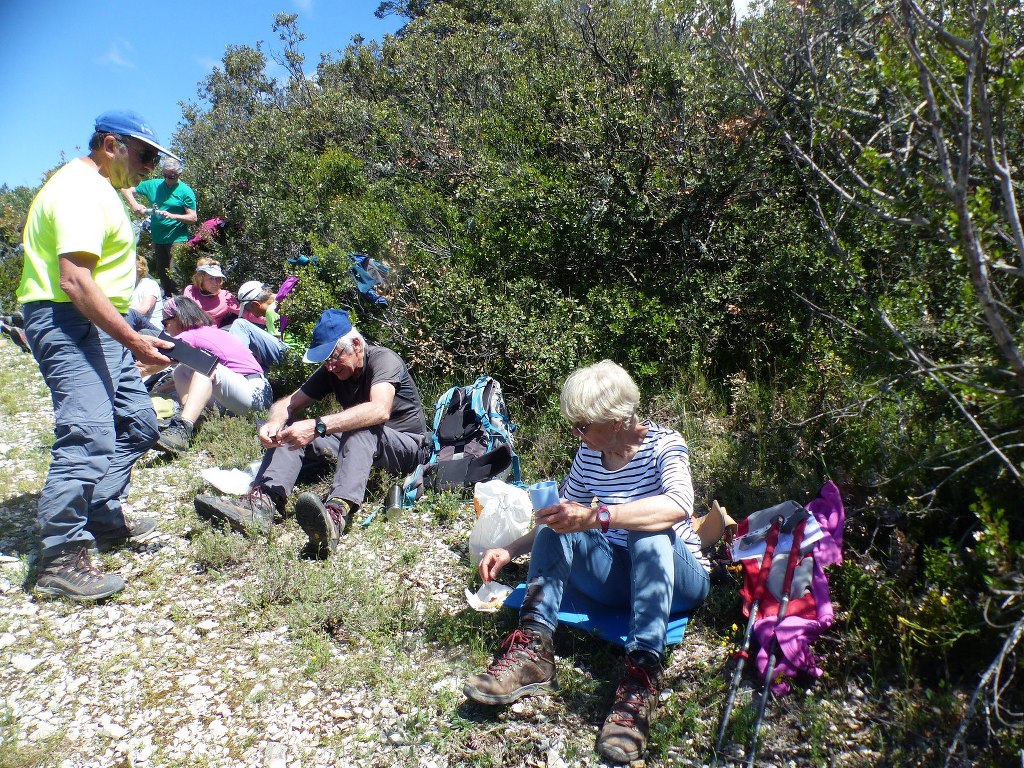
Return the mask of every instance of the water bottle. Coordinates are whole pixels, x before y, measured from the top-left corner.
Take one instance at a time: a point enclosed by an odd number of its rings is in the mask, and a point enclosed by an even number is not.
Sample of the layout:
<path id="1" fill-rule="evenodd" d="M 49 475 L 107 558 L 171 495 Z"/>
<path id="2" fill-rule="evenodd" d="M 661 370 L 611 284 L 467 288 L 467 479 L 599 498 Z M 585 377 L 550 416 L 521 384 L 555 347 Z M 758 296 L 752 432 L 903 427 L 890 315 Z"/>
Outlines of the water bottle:
<path id="1" fill-rule="evenodd" d="M 386 508 L 386 517 L 390 520 L 395 520 L 403 516 L 404 512 L 403 505 L 403 488 L 401 484 L 396 483 L 391 486 L 388 494 Z"/>

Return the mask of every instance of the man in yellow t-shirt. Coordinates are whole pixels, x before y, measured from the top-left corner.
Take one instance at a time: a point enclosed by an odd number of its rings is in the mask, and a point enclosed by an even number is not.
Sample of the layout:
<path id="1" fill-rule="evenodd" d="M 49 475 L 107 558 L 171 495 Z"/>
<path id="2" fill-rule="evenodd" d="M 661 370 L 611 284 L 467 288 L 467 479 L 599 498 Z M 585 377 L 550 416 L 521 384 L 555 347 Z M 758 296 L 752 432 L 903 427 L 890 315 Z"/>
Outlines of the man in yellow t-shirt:
<path id="1" fill-rule="evenodd" d="M 41 547 L 36 592 L 79 600 L 101 600 L 125 588 L 120 576 L 102 573 L 91 561 L 89 549 L 143 541 L 157 533 L 154 519 L 126 519 L 121 504 L 134 462 L 154 444 L 159 434 L 151 401 L 134 362 L 169 364 L 162 351 L 174 344 L 137 333 L 124 320 L 135 283 L 135 241 L 131 223 L 117 190 L 134 184 L 151 172 L 161 152 L 170 155 L 141 116 L 130 111 L 111 111 L 98 116 L 87 155 L 73 160 L 54 173 L 32 201 L 23 234 L 24 266 L 17 296 L 23 307 L 25 333 L 53 399 L 55 424 L 51 466 L 39 502 Z"/>

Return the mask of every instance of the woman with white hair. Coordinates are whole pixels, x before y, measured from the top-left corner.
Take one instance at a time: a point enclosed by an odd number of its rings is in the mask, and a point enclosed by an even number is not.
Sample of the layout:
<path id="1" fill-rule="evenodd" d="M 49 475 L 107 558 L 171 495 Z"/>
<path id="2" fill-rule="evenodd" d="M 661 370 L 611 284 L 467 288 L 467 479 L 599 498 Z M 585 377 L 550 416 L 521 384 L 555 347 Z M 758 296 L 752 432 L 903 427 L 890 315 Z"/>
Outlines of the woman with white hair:
<path id="1" fill-rule="evenodd" d="M 122 189 L 121 192 L 134 212 L 139 215 L 150 214 L 150 230 L 154 251 L 154 270 L 166 297 L 177 293 L 178 289 L 171 276 L 173 258 L 190 236 L 188 225 L 197 223 L 197 208 L 195 191 L 180 179 L 181 167 L 179 161 L 172 157 L 164 157 L 161 163 L 162 179 L 147 179 L 132 187 Z M 134 193 L 140 193 L 151 202 L 149 210 L 138 202 Z"/>
<path id="2" fill-rule="evenodd" d="M 519 627 L 503 642 L 503 651 L 486 671 L 468 679 L 463 690 L 467 697 L 481 704 L 498 705 L 555 688 L 555 669 L 552 637 L 565 588 L 569 587 L 598 602 L 631 613 L 625 673 L 598 738 L 597 749 L 607 759 L 617 762 L 635 761 L 643 753 L 656 700 L 668 619 L 672 613 L 691 610 L 702 604 L 710 588 L 709 564 L 700 551 L 700 541 L 691 524 L 693 501 L 688 449 L 680 433 L 638 417 L 639 391 L 628 372 L 608 359 L 574 372 L 563 385 L 560 400 L 561 412 L 582 442 L 560 491 L 560 503 L 536 511 L 537 527 L 507 547 L 487 550 L 478 568 L 485 583 L 497 578 L 504 566 L 519 555 L 532 554 Z"/>

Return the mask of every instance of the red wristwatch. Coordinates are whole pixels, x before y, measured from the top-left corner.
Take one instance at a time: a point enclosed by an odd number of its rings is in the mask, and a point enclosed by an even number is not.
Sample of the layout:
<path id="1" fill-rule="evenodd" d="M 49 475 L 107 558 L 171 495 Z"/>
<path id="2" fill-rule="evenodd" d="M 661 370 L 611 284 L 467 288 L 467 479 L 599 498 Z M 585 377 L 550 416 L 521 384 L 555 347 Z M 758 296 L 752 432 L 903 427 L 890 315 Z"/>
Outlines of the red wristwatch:
<path id="1" fill-rule="evenodd" d="M 597 518 L 600 524 L 602 534 L 607 534 L 610 523 L 610 511 L 608 506 L 602 503 L 597 509 Z"/>

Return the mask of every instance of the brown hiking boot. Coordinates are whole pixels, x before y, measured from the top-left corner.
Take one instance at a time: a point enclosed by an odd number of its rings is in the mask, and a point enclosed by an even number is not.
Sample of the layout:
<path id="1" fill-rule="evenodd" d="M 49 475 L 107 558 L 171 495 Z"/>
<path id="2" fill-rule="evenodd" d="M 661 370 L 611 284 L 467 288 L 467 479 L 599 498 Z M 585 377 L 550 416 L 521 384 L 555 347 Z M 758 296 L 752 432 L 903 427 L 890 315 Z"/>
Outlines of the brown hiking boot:
<path id="1" fill-rule="evenodd" d="M 55 556 L 43 559 L 40 563 L 36 580 L 35 591 L 43 595 L 61 597 L 82 601 L 102 600 L 120 591 L 125 587 L 124 581 L 117 575 L 104 573 L 92 563 L 86 543 L 79 543 L 71 546 Z"/>
<path id="2" fill-rule="evenodd" d="M 194 500 L 194 505 L 198 515 L 206 519 L 225 521 L 233 528 L 242 533 L 255 532 L 263 534 L 269 533 L 281 506 L 272 495 L 266 492 L 260 487 L 255 487 L 245 496 L 235 499 L 228 499 L 205 495 L 197 496 Z"/>
<path id="3" fill-rule="evenodd" d="M 523 697 L 557 689 L 552 635 L 524 630 L 520 628 L 509 635 L 502 644 L 503 654 L 495 659 L 487 670 L 468 679 L 463 690 L 465 696 L 478 703 L 490 705 L 505 705 Z"/>
<path id="4" fill-rule="evenodd" d="M 308 542 L 303 551 L 308 555 L 314 557 L 327 557 L 336 550 L 341 535 L 346 529 L 352 508 L 349 502 L 335 497 L 330 498 L 325 504 L 315 493 L 307 492 L 300 495 L 296 501 L 295 508 L 296 521 L 308 537 Z"/>
<path id="5" fill-rule="evenodd" d="M 626 658 L 626 671 L 616 691 L 615 700 L 600 732 L 597 743 L 597 752 L 612 762 L 625 763 L 640 759 L 649 734 L 651 720 L 658 698 L 657 682 L 660 677 L 661 666 L 657 659 L 649 663 L 640 663 L 631 655 Z"/>
<path id="6" fill-rule="evenodd" d="M 90 555 L 125 546 L 142 544 L 149 541 L 159 535 L 156 519 L 147 517 L 137 518 L 125 515 L 125 526 L 106 532 L 94 533 L 94 543 L 89 549 Z"/>

